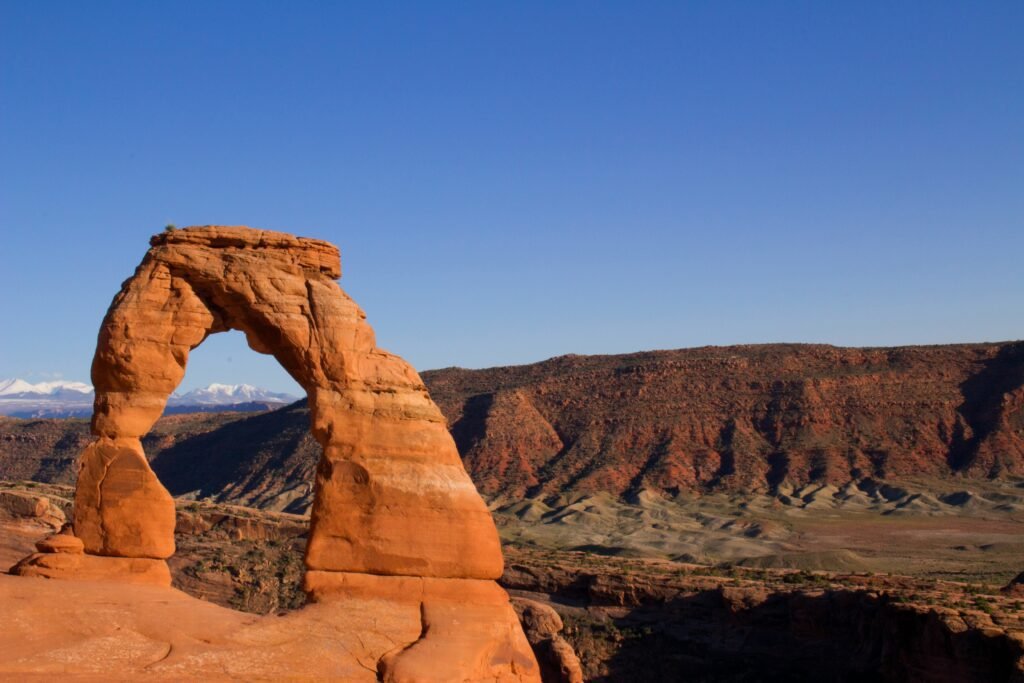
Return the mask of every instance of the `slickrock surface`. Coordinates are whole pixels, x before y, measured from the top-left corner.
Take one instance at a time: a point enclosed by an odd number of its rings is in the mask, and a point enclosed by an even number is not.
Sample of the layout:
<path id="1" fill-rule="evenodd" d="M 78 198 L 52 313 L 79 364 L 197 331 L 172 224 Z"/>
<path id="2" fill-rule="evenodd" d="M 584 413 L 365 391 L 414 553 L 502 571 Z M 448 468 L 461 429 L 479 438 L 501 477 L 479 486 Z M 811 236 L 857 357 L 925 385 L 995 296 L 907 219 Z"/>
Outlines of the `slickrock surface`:
<path id="1" fill-rule="evenodd" d="M 506 594 L 494 582 L 504 570 L 501 549 L 492 516 L 466 473 L 444 419 L 415 372 L 404 360 L 376 347 L 374 334 L 358 306 L 337 286 L 341 258 L 329 243 L 241 227 L 208 226 L 168 231 L 153 238 L 146 257 L 115 298 L 103 322 L 91 373 L 96 395 L 91 429 L 96 438 L 83 451 L 75 493 L 74 532 L 85 552 L 65 552 L 69 545 L 49 541 L 11 570 L 22 576 L 170 586 L 171 576 L 165 560 L 175 553 L 176 504 L 147 461 L 142 443 L 184 375 L 189 352 L 211 334 L 232 329 L 242 330 L 252 350 L 273 355 L 307 392 L 311 432 L 323 451 L 316 468 L 310 529 L 305 554 L 307 591 L 324 606 L 299 613 L 292 636 L 302 638 L 302 627 L 320 629 L 319 614 L 358 611 L 395 618 L 362 634 L 382 642 L 363 665 L 386 681 L 539 681 L 538 667 Z M 49 655 L 28 655 L 25 666 L 43 665 Z M 203 675 L 189 663 L 180 674 Z M 252 635 L 254 645 L 268 645 L 261 635 Z M 274 675 L 255 667 L 248 674 Z"/>
<path id="2" fill-rule="evenodd" d="M 313 602 L 333 606 L 341 612 L 363 602 L 384 600 L 401 607 L 421 620 L 420 630 L 407 646 L 392 650 L 380 659 L 380 669 L 383 680 L 416 681 L 427 679 L 436 681 L 517 680 L 522 675 L 538 676 L 537 665 L 505 591 L 492 581 L 422 577 L 378 576 L 351 573 L 307 571 L 304 585 Z"/>
<path id="3" fill-rule="evenodd" d="M 248 615 L 198 600 L 173 589 L 113 583 L 56 581 L 0 575 L 0 602 L 4 607 L 5 628 L 0 629 L 0 676 L 13 678 L 31 674 L 90 675 L 107 680 L 146 679 L 167 680 L 296 680 L 377 681 L 377 661 L 386 654 L 412 644 L 420 637 L 421 625 L 418 607 L 386 598 L 349 598 L 343 610 L 315 604 L 283 617 Z"/>
<path id="4" fill-rule="evenodd" d="M 114 581 L 122 583 L 170 587 L 172 582 L 169 568 L 165 561 L 151 558 L 121 557 L 107 557 L 81 553 L 69 553 L 61 549 L 44 548 L 41 552 L 35 553 L 23 559 L 11 569 L 11 574 L 29 577 L 50 578 L 79 581 Z"/>

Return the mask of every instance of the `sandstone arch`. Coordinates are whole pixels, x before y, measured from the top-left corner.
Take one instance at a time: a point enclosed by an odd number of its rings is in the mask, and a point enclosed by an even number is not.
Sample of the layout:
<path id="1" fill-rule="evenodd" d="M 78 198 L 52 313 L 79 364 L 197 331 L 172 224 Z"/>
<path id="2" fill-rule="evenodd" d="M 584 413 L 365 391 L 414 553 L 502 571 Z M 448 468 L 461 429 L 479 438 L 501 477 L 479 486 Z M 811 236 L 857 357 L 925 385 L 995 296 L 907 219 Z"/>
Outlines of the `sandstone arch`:
<path id="1" fill-rule="evenodd" d="M 412 602 L 422 614 L 424 638 L 380 661 L 393 680 L 417 677 L 438 658 L 461 662 L 461 670 L 514 672 L 529 679 L 537 669 L 504 592 L 492 581 L 502 575 L 503 561 L 494 521 L 464 469 L 443 417 L 411 365 L 378 347 L 362 310 L 336 285 L 341 273 L 338 248 L 322 241 L 242 227 L 205 226 L 169 231 L 153 237 L 145 258 L 115 298 L 103 322 L 91 373 L 96 392 L 92 429 L 96 440 L 84 450 L 76 491 L 74 532 L 86 552 L 36 555 L 19 565 L 19 573 L 52 576 L 96 576 L 170 584 L 164 560 L 174 553 L 174 501 L 148 466 L 140 440 L 162 414 L 167 400 L 184 376 L 189 352 L 212 333 L 240 329 L 253 350 L 273 355 L 308 393 L 312 433 L 324 449 L 317 471 L 306 562 L 306 590 L 315 601 L 351 595 Z M 456 654 L 442 652 L 458 618 L 473 623 L 477 645 Z"/>

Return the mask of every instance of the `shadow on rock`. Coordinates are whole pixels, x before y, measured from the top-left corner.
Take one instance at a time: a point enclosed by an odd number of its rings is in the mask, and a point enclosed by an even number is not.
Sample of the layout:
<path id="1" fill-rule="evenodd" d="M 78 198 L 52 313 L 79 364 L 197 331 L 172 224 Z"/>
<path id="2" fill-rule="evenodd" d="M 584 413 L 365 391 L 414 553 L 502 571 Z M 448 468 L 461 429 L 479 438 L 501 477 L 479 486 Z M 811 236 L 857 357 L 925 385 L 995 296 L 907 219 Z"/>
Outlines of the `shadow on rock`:
<path id="1" fill-rule="evenodd" d="M 772 681 L 828 681 L 846 683 L 874 681 L 946 683 L 1024 681 L 1024 643 L 999 630 L 969 625 L 952 610 L 915 608 L 872 593 L 857 591 L 767 593 L 760 589 L 724 588 L 699 592 L 658 604 L 647 604 L 627 609 L 579 612 L 566 619 L 566 635 L 584 662 L 602 662 L 597 669 L 587 666 L 588 680 L 603 682 L 677 680 L 725 683 Z"/>

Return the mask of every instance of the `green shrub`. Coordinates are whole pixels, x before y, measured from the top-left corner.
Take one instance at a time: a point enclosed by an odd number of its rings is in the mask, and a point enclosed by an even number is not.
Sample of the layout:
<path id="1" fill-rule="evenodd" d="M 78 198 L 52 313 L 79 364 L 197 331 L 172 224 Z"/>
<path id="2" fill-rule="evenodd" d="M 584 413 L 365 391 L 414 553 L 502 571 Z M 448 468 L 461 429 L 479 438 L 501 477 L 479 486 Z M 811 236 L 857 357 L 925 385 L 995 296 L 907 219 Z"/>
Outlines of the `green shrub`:
<path id="1" fill-rule="evenodd" d="M 989 614 L 993 614 L 995 610 L 994 609 L 989 598 L 979 596 L 974 599 L 974 606 L 981 611 Z"/>

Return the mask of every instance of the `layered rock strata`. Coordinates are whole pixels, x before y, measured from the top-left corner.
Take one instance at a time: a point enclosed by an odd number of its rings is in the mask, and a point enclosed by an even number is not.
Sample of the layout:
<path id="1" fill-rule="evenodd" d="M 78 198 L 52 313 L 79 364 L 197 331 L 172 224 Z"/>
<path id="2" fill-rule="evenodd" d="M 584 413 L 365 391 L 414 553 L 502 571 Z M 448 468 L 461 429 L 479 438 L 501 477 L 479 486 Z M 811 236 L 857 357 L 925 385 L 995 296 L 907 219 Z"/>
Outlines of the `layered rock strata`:
<path id="1" fill-rule="evenodd" d="M 867 478 L 882 480 L 921 476 L 963 479 L 1014 478 L 1024 476 L 1024 341 L 998 343 L 880 348 L 846 348 L 821 345 L 779 344 L 697 348 L 610 356 L 565 356 L 530 365 L 472 370 L 453 368 L 424 372 L 424 382 L 448 419 L 467 468 L 483 494 L 508 498 L 566 496 L 604 491 L 629 498 L 645 490 L 665 493 L 726 491 L 769 492 L 816 483 L 840 486 Z"/>

